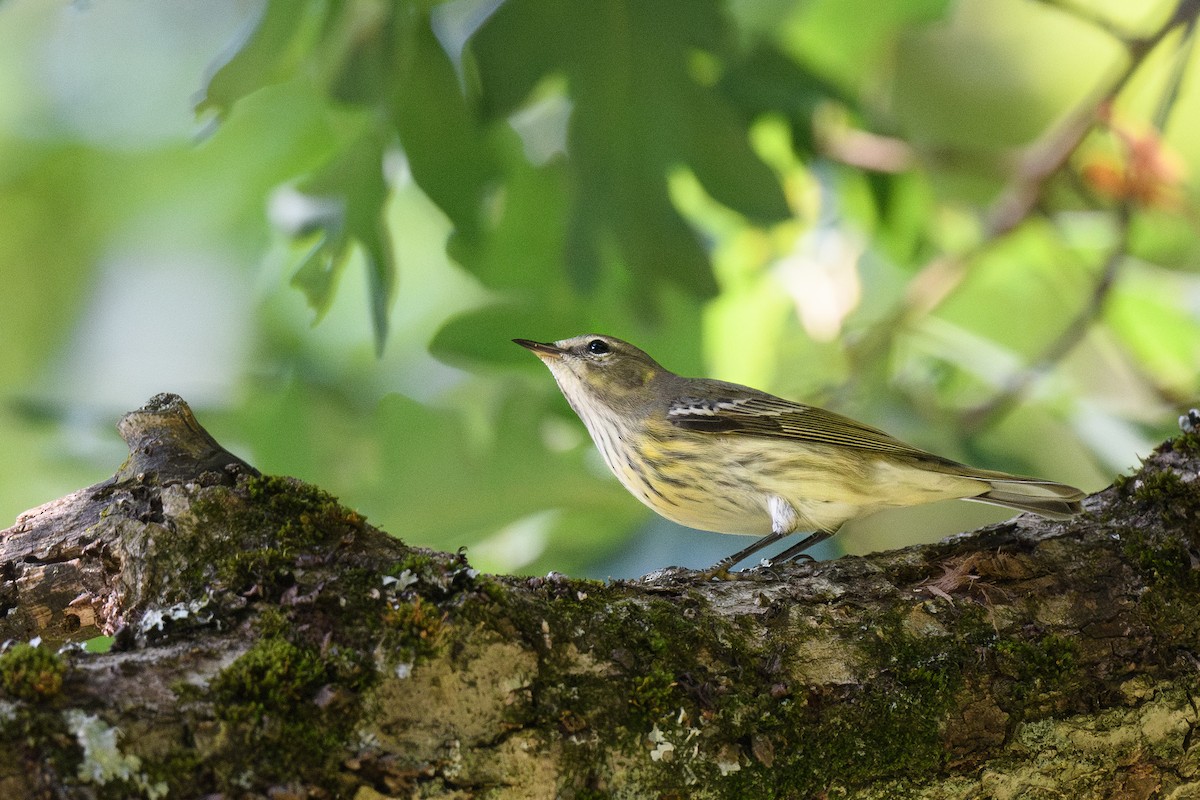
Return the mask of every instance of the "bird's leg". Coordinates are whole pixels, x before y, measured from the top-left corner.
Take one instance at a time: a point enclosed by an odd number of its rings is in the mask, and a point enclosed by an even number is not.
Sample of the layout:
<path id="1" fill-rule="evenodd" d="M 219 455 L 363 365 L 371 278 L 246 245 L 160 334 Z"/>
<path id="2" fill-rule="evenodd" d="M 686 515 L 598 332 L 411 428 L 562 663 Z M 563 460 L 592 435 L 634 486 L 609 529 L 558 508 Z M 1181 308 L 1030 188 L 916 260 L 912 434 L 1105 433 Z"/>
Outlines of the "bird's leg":
<path id="1" fill-rule="evenodd" d="M 760 538 L 747 547 L 719 561 L 709 569 L 700 574 L 707 580 L 715 578 L 726 580 L 731 579 L 728 569 L 735 564 L 788 535 L 789 532 L 772 531 L 772 532 Z"/>
<path id="2" fill-rule="evenodd" d="M 706 579 L 718 578 L 724 580 L 730 579 L 729 568 L 735 564 L 794 532 L 800 524 L 800 516 L 794 507 L 784 498 L 773 495 L 767 498 L 767 509 L 772 519 L 772 531 L 745 548 L 723 559 L 701 575 Z"/>
<path id="3" fill-rule="evenodd" d="M 802 559 L 815 560 L 804 551 L 833 535 L 831 531 L 815 531 L 800 541 L 777 554 L 771 561 L 781 563 L 789 561 L 794 561 Z"/>

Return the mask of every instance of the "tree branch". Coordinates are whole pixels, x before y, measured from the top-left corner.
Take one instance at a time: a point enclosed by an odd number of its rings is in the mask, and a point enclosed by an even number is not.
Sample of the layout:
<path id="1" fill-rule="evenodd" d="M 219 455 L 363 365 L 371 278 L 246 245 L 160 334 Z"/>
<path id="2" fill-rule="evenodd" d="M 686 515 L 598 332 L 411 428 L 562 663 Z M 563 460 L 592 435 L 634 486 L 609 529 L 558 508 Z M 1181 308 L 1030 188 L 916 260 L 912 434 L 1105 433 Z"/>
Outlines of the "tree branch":
<path id="1" fill-rule="evenodd" d="M 634 582 L 481 576 L 460 555 L 407 548 L 312 486 L 259 474 L 216 447 L 179 398 L 161 397 L 121 425 L 134 450 L 146 442 L 172 471 L 122 469 L 115 478 L 22 515 L 0 538 L 0 639 L 43 639 L 39 648 L 19 643 L 0 654 L 0 796 L 297 797 L 595 798 L 608 797 L 1016 796 L 1032 785 L 1063 796 L 1147 796 L 1146 786 L 1168 792 L 1192 776 L 1200 577 L 1200 438 L 1192 432 L 1160 447 L 1138 473 L 1086 501 L 1087 514 L 1065 524 L 1024 516 L 929 546 L 746 573 L 743 580 L 708 584 L 686 570 L 668 569 Z M 72 644 L 99 633 L 115 635 L 111 653 L 85 653 Z M 185 453 L 206 453 L 187 475 Z"/>

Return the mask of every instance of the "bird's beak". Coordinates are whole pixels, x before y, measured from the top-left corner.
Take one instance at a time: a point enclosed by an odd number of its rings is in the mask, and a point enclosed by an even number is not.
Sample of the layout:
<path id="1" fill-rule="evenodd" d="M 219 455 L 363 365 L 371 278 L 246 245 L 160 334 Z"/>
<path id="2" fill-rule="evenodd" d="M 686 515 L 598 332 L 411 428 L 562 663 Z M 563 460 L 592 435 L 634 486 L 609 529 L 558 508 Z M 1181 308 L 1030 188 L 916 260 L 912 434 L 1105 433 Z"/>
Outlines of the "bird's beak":
<path id="1" fill-rule="evenodd" d="M 567 352 L 552 343 L 546 343 L 538 342 L 526 339 L 513 339 L 513 342 L 531 351 L 540 358 L 559 358 Z"/>

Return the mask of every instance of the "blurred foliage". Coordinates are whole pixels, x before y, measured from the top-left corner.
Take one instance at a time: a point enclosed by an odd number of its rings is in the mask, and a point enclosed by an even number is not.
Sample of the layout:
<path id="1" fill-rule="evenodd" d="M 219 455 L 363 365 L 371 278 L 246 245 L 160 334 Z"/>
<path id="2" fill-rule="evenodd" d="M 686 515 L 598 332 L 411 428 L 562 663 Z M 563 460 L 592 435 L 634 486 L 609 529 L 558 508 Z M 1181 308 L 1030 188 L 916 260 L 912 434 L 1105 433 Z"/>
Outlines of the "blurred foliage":
<path id="1" fill-rule="evenodd" d="M 635 341 L 676 372 L 717 376 L 836 407 L 954 458 L 1098 488 L 1171 429 L 1176 412 L 1200 395 L 1200 260 L 1195 175 L 1200 158 L 1194 3 L 1024 0 L 725 0 L 450 0 L 96 1 L 62 8 L 30 0 L 0 4 L 0 326 L 0 442 L 10 457 L 0 462 L 0 518 L 104 476 L 121 459 L 111 420 L 160 390 L 180 391 L 218 438 L 261 468 L 317 482 L 407 541 L 450 549 L 464 545 L 483 569 L 605 574 L 605 559 L 631 547 L 630 533 L 650 515 L 610 478 L 544 368 L 508 340 L 607 332 Z M 921 515 L 868 521 L 848 546 L 860 550 L 902 543 L 979 521 L 967 513 L 937 521 Z M 669 559 L 701 567 L 710 558 L 660 526 L 660 535 L 683 542 Z M 660 567 L 659 555 L 620 563 L 627 572 Z"/>

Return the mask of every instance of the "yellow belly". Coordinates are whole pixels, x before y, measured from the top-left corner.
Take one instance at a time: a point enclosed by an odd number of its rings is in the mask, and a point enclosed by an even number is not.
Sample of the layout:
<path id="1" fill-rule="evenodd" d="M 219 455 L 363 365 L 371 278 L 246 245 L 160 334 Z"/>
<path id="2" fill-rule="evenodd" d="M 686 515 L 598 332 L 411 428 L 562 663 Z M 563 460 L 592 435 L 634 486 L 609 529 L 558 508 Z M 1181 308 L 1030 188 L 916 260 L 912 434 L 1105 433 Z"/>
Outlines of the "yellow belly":
<path id="1" fill-rule="evenodd" d="M 864 452 L 826 446 L 741 436 L 671 437 L 668 441 L 644 436 L 609 435 L 604 445 L 596 441 L 611 470 L 632 494 L 665 518 L 692 528 L 733 534 L 764 535 L 773 529 L 770 505 L 772 496 L 784 500 L 795 510 L 792 530 L 836 530 L 844 521 L 882 509 L 977 495 L 989 487 L 982 481 L 890 463 Z"/>

